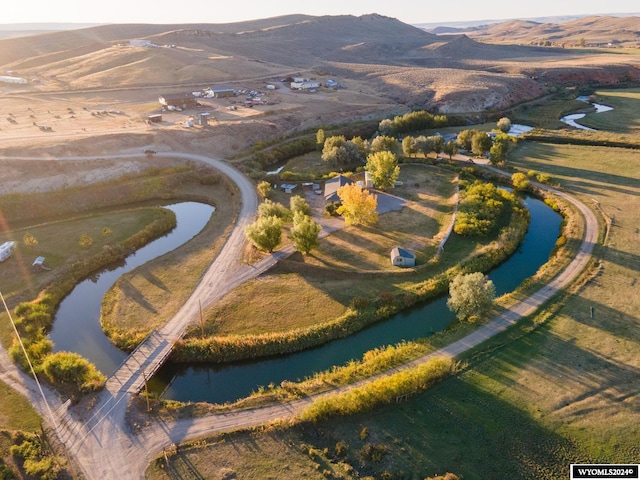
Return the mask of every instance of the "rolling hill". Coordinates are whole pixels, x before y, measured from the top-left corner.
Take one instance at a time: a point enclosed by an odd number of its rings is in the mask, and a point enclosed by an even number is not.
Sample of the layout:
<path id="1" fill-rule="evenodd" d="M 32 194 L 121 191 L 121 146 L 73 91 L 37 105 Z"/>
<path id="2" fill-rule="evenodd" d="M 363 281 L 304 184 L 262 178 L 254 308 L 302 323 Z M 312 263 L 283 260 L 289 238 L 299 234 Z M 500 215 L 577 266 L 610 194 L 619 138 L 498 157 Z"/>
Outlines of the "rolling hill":
<path id="1" fill-rule="evenodd" d="M 466 29 L 460 32 L 480 41 L 491 43 L 510 44 L 545 44 L 569 47 L 577 46 L 596 47 L 623 47 L 636 48 L 640 47 L 640 17 L 634 16 L 626 17 L 590 16 L 560 23 L 543 23 L 532 21 L 515 20 Z"/>
<path id="2" fill-rule="evenodd" d="M 366 83 L 373 91 L 403 105 L 447 112 L 470 112 L 488 109 L 502 109 L 544 94 L 552 82 L 569 85 L 586 81 L 604 84 L 618 83 L 621 78 L 640 79 L 640 60 L 634 55 L 617 55 L 515 44 L 532 43 L 532 38 L 573 38 L 578 35 L 600 38 L 606 30 L 610 41 L 615 31 L 620 39 L 630 37 L 635 18 L 592 17 L 565 23 L 560 26 L 517 21 L 488 26 L 469 35 L 435 35 L 392 18 L 371 14 L 362 16 L 320 16 L 293 15 L 229 24 L 160 25 L 107 25 L 0 40 L 0 69 L 31 80 L 30 91 L 53 92 L 137 88 L 148 86 L 176 87 L 238 82 L 250 79 L 271 79 L 290 74 L 335 75 Z M 150 46 L 132 46 L 131 40 L 145 41 Z"/>

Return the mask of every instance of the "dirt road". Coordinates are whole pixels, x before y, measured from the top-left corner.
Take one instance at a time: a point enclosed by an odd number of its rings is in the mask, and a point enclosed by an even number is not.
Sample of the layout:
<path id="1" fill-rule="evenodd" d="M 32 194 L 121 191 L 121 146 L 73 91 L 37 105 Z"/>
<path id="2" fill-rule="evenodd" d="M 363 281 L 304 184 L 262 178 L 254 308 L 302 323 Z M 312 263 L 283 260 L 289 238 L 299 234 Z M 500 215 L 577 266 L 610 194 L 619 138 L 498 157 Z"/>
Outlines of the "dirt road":
<path id="1" fill-rule="evenodd" d="M 86 402 L 69 409 L 59 401 L 53 393 L 44 389 L 50 406 L 44 404 L 33 381 L 10 364 L 5 351 L 0 351 L 0 377 L 29 398 L 44 418 L 55 426 L 70 455 L 75 459 L 87 479 L 119 478 L 124 479 L 142 479 L 147 465 L 156 455 L 178 443 L 214 433 L 262 424 L 272 420 L 290 417 L 310 403 L 313 399 L 305 399 L 286 404 L 245 411 L 165 423 L 153 423 L 137 432 L 130 431 L 125 421 L 126 406 L 131 394 L 120 385 L 111 384 L 95 398 L 96 404 L 90 409 L 86 409 Z M 168 338 L 178 335 L 195 316 L 199 301 L 206 305 L 214 301 L 226 292 L 275 262 L 284 252 L 268 257 L 259 268 L 248 267 L 238 262 L 244 240 L 243 233 L 244 225 L 252 219 L 257 206 L 254 187 L 242 174 L 223 162 L 202 156 L 172 152 L 165 154 L 208 163 L 228 175 L 239 187 L 243 203 L 236 227 L 219 257 L 215 260 L 190 298 L 177 315 L 160 330 Z M 400 368 L 409 368 L 437 356 L 454 357 L 504 330 L 521 318 L 532 313 L 543 303 L 574 280 L 586 266 L 598 237 L 598 225 L 596 217 L 588 207 L 565 193 L 553 189 L 555 194 L 574 204 L 585 218 L 586 230 L 579 252 L 569 265 L 547 285 L 503 314 L 464 338 Z M 398 369 L 382 375 L 392 374 Z"/>

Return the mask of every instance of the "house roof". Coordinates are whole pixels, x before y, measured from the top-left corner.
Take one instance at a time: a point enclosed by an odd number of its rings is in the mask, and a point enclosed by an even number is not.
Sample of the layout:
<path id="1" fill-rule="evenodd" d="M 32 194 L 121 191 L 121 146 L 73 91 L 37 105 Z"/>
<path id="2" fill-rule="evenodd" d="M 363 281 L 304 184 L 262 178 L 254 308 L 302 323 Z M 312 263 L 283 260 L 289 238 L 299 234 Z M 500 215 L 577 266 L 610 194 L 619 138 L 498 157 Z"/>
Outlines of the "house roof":
<path id="1" fill-rule="evenodd" d="M 403 258 L 414 259 L 415 259 L 415 254 L 412 252 L 406 249 L 399 247 L 394 247 L 392 250 L 391 254 L 393 257 L 398 256 Z"/>
<path id="2" fill-rule="evenodd" d="M 325 201 L 330 202 L 338 201 L 340 200 L 336 191 L 341 187 L 348 184 L 353 184 L 353 181 L 349 178 L 342 175 L 339 175 L 326 181 L 324 187 L 324 193 Z"/>

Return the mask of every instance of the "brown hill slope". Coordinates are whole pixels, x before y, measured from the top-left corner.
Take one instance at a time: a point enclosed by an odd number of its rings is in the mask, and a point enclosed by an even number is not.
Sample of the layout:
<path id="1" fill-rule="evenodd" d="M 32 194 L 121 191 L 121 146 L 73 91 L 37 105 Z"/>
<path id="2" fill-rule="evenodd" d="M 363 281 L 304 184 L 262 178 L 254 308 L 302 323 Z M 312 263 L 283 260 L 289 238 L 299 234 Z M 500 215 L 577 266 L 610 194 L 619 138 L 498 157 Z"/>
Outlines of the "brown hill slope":
<path id="1" fill-rule="evenodd" d="M 587 46 L 640 47 L 640 17 L 625 17 L 591 16 L 563 23 L 542 23 L 515 20 L 488 25 L 481 28 L 464 30 L 466 34 L 474 39 L 492 43 L 529 44 L 541 44 L 547 42 L 556 46 Z"/>
<path id="2" fill-rule="evenodd" d="M 500 109 L 542 95 L 555 82 L 571 85 L 577 82 L 616 83 L 621 79 L 640 78 L 638 57 L 630 55 L 607 55 L 566 49 L 482 43 L 463 35 L 436 36 L 392 18 L 372 14 L 359 17 L 293 15 L 239 23 L 205 25 L 109 25 L 0 41 L 0 68 L 31 80 L 27 92 L 53 92 L 154 87 L 165 90 L 181 90 L 192 86 L 253 81 L 268 81 L 296 73 L 312 76 L 336 75 L 366 83 L 369 93 L 382 96 L 400 104 L 450 112 L 477 111 L 481 109 Z M 576 32 L 581 28 L 605 29 L 614 24 L 627 29 L 635 20 L 597 18 L 571 22 L 571 31 Z M 550 36 L 557 27 L 529 22 L 509 22 L 497 30 L 513 38 L 519 31 L 546 31 Z M 129 46 L 133 39 L 143 39 L 161 48 Z"/>

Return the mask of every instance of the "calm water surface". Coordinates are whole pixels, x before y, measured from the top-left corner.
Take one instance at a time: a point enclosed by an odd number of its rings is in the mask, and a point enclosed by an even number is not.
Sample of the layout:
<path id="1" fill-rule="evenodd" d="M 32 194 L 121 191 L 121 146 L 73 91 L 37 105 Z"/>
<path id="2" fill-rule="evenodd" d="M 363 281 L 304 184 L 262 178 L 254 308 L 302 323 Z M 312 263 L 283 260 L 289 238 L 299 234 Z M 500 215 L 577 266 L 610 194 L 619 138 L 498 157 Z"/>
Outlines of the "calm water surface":
<path id="1" fill-rule="evenodd" d="M 151 242 L 128 257 L 123 261 L 91 276 L 78 284 L 74 289 L 62 302 L 55 317 L 54 324 L 49 336 L 55 345 L 54 351 L 69 351 L 78 353 L 92 362 L 102 373 L 109 374 L 127 357 L 127 353 L 115 347 L 104 334 L 100 325 L 100 310 L 102 299 L 106 291 L 124 274 L 139 266 L 180 246 L 188 241 L 201 231 L 210 219 L 214 210 L 212 206 L 195 202 L 184 202 L 163 207 L 175 212 L 178 225 L 168 234 Z"/>

